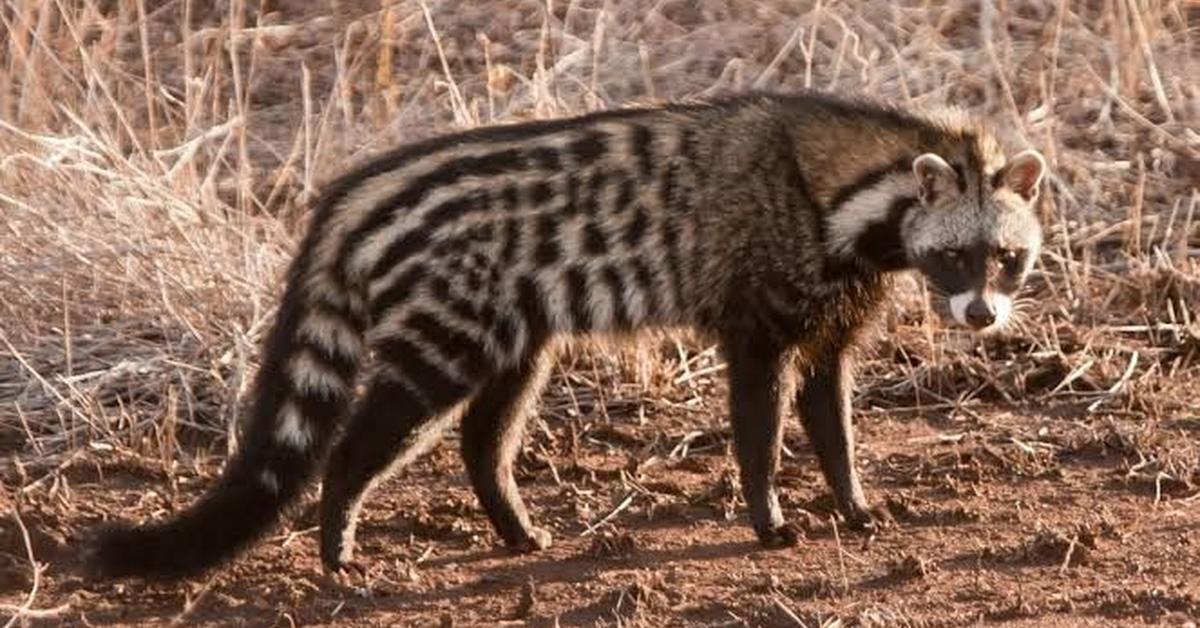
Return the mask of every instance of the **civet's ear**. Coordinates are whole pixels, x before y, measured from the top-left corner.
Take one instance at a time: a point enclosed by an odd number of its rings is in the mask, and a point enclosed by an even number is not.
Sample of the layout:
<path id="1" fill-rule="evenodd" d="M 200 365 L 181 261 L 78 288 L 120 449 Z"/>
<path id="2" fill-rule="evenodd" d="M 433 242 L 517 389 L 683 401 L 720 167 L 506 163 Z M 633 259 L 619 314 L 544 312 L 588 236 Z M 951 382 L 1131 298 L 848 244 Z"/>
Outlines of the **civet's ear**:
<path id="1" fill-rule="evenodd" d="M 1031 201 L 1037 197 L 1040 183 L 1044 175 L 1046 168 L 1045 160 L 1040 153 L 1034 150 L 1026 150 L 1014 156 L 1002 170 L 1002 185 L 1016 193 L 1027 201 Z"/>
<path id="2" fill-rule="evenodd" d="M 912 167 L 919 186 L 919 198 L 924 205 L 931 206 L 939 199 L 951 198 L 958 194 L 958 175 L 952 166 L 936 153 L 926 153 L 917 157 L 913 162 Z"/>

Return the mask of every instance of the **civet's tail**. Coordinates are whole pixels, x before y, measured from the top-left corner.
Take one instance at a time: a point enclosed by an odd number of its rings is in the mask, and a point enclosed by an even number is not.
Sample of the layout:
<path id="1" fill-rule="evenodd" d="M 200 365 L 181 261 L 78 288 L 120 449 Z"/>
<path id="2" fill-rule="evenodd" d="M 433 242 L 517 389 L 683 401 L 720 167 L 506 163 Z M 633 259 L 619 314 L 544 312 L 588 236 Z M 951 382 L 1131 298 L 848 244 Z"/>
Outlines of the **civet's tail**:
<path id="1" fill-rule="evenodd" d="M 347 409 L 364 350 L 362 317 L 356 314 L 348 291 L 335 274 L 314 261 L 319 237 L 331 208 L 322 206 L 290 271 L 286 290 L 263 352 L 263 362 L 254 385 L 250 416 L 239 448 L 214 486 L 194 505 L 166 521 L 141 526 L 115 525 L 98 530 L 87 547 L 85 564 L 92 575 L 102 577 L 176 578 L 200 572 L 226 561 L 273 526 L 285 508 L 299 496 L 322 456 L 335 425 Z"/>

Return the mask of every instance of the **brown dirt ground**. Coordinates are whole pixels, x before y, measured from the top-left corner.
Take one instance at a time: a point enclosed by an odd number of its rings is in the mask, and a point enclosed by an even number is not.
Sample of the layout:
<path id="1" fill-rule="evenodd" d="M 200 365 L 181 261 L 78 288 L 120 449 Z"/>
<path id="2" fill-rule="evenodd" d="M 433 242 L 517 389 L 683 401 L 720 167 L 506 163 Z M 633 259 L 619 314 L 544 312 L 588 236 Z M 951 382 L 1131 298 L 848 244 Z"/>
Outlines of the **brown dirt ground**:
<path id="1" fill-rule="evenodd" d="M 1200 542 L 1195 531 L 1200 504 L 1193 491 L 1130 472 L 1139 459 L 1129 423 L 1084 420 L 1071 408 L 971 407 L 986 422 L 952 411 L 906 416 L 879 411 L 859 416 L 862 468 L 871 499 L 895 520 L 871 539 L 836 529 L 811 451 L 793 424 L 780 483 L 785 511 L 807 534 L 796 548 L 766 551 L 756 545 L 737 495 L 727 432 L 720 427 L 719 384 L 694 403 L 662 401 L 639 416 L 637 397 L 608 402 L 606 421 L 596 406 L 569 420 L 544 416 L 520 461 L 520 481 L 537 521 L 555 533 L 555 546 L 537 555 L 513 556 L 499 548 L 466 483 L 452 440 L 375 491 L 363 514 L 359 555 L 369 572 L 361 590 L 340 586 L 322 576 L 316 554 L 313 515 L 303 510 L 251 553 L 209 578 L 183 584 L 92 584 L 72 575 L 76 534 L 100 518 L 158 517 L 189 503 L 213 475 L 213 459 L 205 459 L 202 477 L 183 470 L 169 477 L 136 459 L 96 455 L 67 469 L 56 491 L 38 492 L 21 508 L 39 559 L 51 562 L 40 604 L 72 603 L 71 621 L 101 625 L 157 625 L 173 617 L 192 625 L 797 625 L 790 612 L 812 627 L 837 617 L 856 625 L 955 626 L 971 624 L 1064 625 L 1183 624 L 1200 616 Z M 19 532 L 6 520 L 0 532 L 6 563 L 0 584 L 6 598 L 29 587 Z M 1174 440 L 1200 437 L 1200 416 L 1161 426 Z M 560 380 L 545 405 L 564 391 Z"/>

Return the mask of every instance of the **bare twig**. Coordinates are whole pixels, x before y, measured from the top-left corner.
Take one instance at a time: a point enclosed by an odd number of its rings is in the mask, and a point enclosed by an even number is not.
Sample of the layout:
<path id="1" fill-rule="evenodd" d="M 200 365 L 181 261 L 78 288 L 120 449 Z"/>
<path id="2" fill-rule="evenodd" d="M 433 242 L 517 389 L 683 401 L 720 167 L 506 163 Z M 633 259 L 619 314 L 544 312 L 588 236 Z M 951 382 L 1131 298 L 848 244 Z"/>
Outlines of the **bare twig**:
<path id="1" fill-rule="evenodd" d="M 41 577 L 44 566 L 37 562 L 35 558 L 29 533 L 20 515 L 19 496 L 14 496 L 12 516 L 20 531 L 26 552 L 26 556 L 30 566 L 32 584 L 24 602 L 19 607 L 0 603 L 0 610 L 13 614 L 3 628 L 10 628 L 18 623 L 33 619 L 50 619 L 58 616 L 70 609 L 70 604 L 65 604 L 49 609 L 34 609 L 33 605 L 41 584 Z"/>
<path id="2" fill-rule="evenodd" d="M 600 519 L 589 525 L 580 536 L 588 536 L 601 526 L 609 522 L 632 504 L 638 491 L 629 491 L 622 499 L 610 512 Z"/>

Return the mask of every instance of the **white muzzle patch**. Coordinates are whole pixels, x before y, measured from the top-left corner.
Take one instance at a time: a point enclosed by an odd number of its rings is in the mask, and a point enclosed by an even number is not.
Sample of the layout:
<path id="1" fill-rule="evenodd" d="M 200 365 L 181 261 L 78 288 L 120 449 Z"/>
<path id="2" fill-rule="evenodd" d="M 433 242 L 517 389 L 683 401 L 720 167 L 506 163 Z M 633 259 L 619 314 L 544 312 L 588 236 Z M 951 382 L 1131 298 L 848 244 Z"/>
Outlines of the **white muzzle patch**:
<path id="1" fill-rule="evenodd" d="M 1010 316 L 1012 309 L 1012 300 L 1008 295 L 1000 293 L 991 293 L 987 298 L 995 315 L 995 322 L 987 329 L 995 329 L 1003 327 L 1007 322 Z"/>
<path id="2" fill-rule="evenodd" d="M 982 298 L 993 314 L 994 318 L 990 324 L 984 327 L 976 329 L 977 332 L 988 332 L 1001 328 L 1007 323 L 1012 311 L 1012 300 L 1008 295 L 994 292 L 985 292 Z M 953 295 L 949 299 L 950 311 L 956 323 L 966 327 L 974 328 L 968 318 L 968 308 L 980 295 L 975 291 L 967 291 Z"/>
<path id="3" fill-rule="evenodd" d="M 969 326 L 966 316 L 967 306 L 977 297 L 977 293 L 973 291 L 968 291 L 953 295 L 949 299 L 950 310 L 954 319 L 959 325 Z"/>

